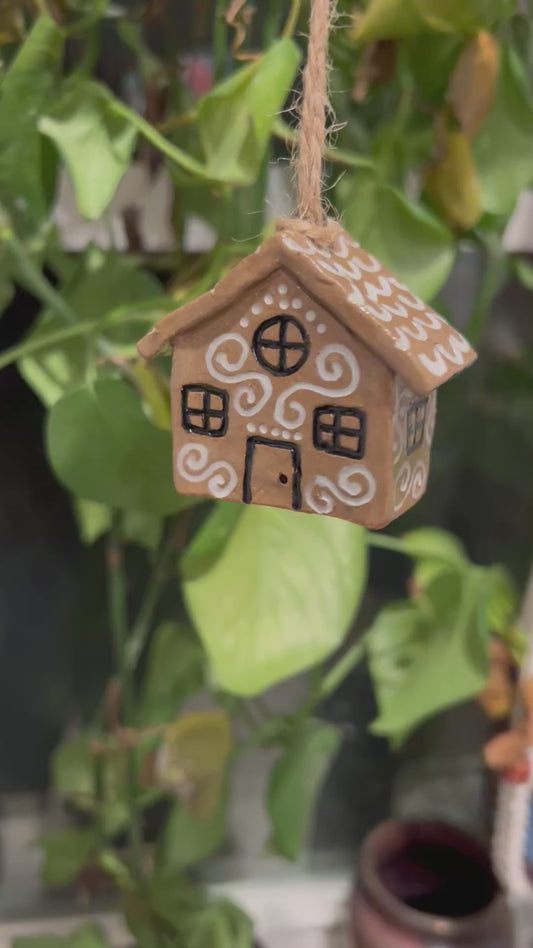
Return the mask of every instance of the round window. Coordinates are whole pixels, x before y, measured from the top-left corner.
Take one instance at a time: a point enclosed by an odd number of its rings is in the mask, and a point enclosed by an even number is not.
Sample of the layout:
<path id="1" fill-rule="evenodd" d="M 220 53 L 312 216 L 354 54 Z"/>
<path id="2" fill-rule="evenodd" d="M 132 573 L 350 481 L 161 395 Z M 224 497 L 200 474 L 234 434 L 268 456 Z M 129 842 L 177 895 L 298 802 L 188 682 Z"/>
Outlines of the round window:
<path id="1" fill-rule="evenodd" d="M 274 375 L 285 376 L 293 374 L 303 366 L 309 356 L 309 337 L 303 325 L 297 320 L 291 316 L 277 315 L 261 323 L 254 334 L 252 348 L 255 357 L 261 366 Z"/>

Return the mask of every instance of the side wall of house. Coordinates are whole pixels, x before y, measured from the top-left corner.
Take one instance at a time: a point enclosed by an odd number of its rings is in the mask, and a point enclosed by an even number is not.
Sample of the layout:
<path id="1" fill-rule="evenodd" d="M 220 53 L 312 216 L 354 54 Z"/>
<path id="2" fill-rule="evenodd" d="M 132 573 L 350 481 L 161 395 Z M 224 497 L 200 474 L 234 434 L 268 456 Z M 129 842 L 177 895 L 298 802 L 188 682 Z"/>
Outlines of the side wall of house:
<path id="1" fill-rule="evenodd" d="M 390 507 L 391 476 L 390 457 L 392 438 L 391 404 L 393 375 L 390 370 L 318 303 L 307 294 L 297 280 L 284 270 L 279 270 L 245 294 L 231 308 L 178 337 L 175 341 L 171 389 L 174 442 L 174 480 L 180 493 L 242 501 L 246 452 L 252 437 L 296 447 L 301 466 L 301 510 L 329 515 L 370 526 L 382 525 Z M 316 411 L 329 406 L 361 411 L 364 422 L 364 450 L 361 457 L 341 456 L 316 447 Z M 288 340 L 300 344 L 303 337 L 306 349 L 301 368 L 287 375 L 277 375 L 265 369 L 253 352 L 254 333 L 267 322 L 280 316 L 292 318 L 286 330 Z M 183 386 L 209 387 L 227 395 L 227 429 L 223 435 L 206 436 L 184 429 L 182 408 Z M 277 491 L 278 481 L 287 481 L 276 465 L 286 452 L 267 451 L 256 451 L 253 502 L 283 507 L 292 505 L 286 491 Z M 261 331 L 264 343 L 278 338 L 279 325 Z M 275 361 L 280 352 L 268 346 L 262 350 L 266 358 Z M 301 356 L 297 347 L 286 356 L 294 364 Z M 345 427 L 353 426 L 349 415 L 341 421 Z M 220 407 L 220 396 L 214 396 L 214 404 Z"/>
<path id="2" fill-rule="evenodd" d="M 426 489 L 429 471 L 431 445 L 435 428 L 436 412 L 436 391 L 432 392 L 426 399 L 416 396 L 397 374 L 393 383 L 393 489 L 391 518 L 397 517 L 415 504 L 423 495 Z"/>

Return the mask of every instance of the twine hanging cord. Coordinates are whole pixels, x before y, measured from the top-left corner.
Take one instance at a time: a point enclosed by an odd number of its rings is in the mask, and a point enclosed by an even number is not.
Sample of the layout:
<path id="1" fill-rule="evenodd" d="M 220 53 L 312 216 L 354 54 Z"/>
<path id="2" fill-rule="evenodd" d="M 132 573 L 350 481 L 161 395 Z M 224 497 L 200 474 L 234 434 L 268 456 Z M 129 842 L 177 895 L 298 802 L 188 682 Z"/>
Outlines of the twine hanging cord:
<path id="1" fill-rule="evenodd" d="M 323 153 L 327 139 L 327 120 L 332 114 L 328 91 L 329 87 L 329 74 L 328 43 L 330 30 L 335 19 L 335 0 L 311 0 L 310 30 L 307 60 L 303 76 L 303 90 L 299 110 L 299 134 L 293 157 L 293 163 L 296 167 L 298 202 L 298 217 L 278 222 L 278 230 L 303 232 L 316 241 L 331 243 L 338 233 L 339 225 L 334 221 L 328 220 L 322 191 L 323 179 Z"/>

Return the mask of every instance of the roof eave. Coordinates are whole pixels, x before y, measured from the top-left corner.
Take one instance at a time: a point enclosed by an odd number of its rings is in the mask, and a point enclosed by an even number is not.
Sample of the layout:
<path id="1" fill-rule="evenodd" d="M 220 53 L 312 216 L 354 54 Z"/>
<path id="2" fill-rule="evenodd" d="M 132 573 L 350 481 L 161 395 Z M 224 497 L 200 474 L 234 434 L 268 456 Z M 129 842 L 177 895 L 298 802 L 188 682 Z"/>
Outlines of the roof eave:
<path id="1" fill-rule="evenodd" d="M 142 357 L 150 359 L 155 356 L 175 337 L 207 319 L 214 317 L 221 311 L 231 305 L 238 296 L 265 278 L 280 266 L 279 239 L 275 236 L 268 239 L 253 253 L 244 258 L 224 276 L 213 288 L 189 303 L 171 312 L 158 321 L 153 328 L 137 343 L 137 350 Z"/>

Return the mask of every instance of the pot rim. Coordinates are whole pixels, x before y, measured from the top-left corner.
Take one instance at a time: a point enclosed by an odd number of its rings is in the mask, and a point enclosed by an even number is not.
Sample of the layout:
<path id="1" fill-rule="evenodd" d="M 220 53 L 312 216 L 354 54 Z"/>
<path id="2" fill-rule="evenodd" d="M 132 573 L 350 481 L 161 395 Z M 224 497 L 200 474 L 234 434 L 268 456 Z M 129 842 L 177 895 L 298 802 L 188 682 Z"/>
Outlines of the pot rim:
<path id="1" fill-rule="evenodd" d="M 483 846 L 471 835 L 456 827 L 437 820 L 389 820 L 375 827 L 364 841 L 361 853 L 359 878 L 363 889 L 380 910 L 384 910 L 391 920 L 412 928 L 419 934 L 455 939 L 469 934 L 481 923 L 490 924 L 490 917 L 500 910 L 505 899 L 503 891 L 492 867 L 490 859 Z M 407 905 L 389 891 L 380 878 L 379 863 L 385 854 L 394 852 L 403 841 L 412 840 L 412 831 L 428 834 L 423 837 L 429 840 L 433 837 L 436 843 L 446 835 L 448 845 L 452 846 L 454 840 L 481 865 L 485 864 L 495 882 L 495 896 L 485 907 L 469 915 L 457 918 L 426 913 Z"/>

